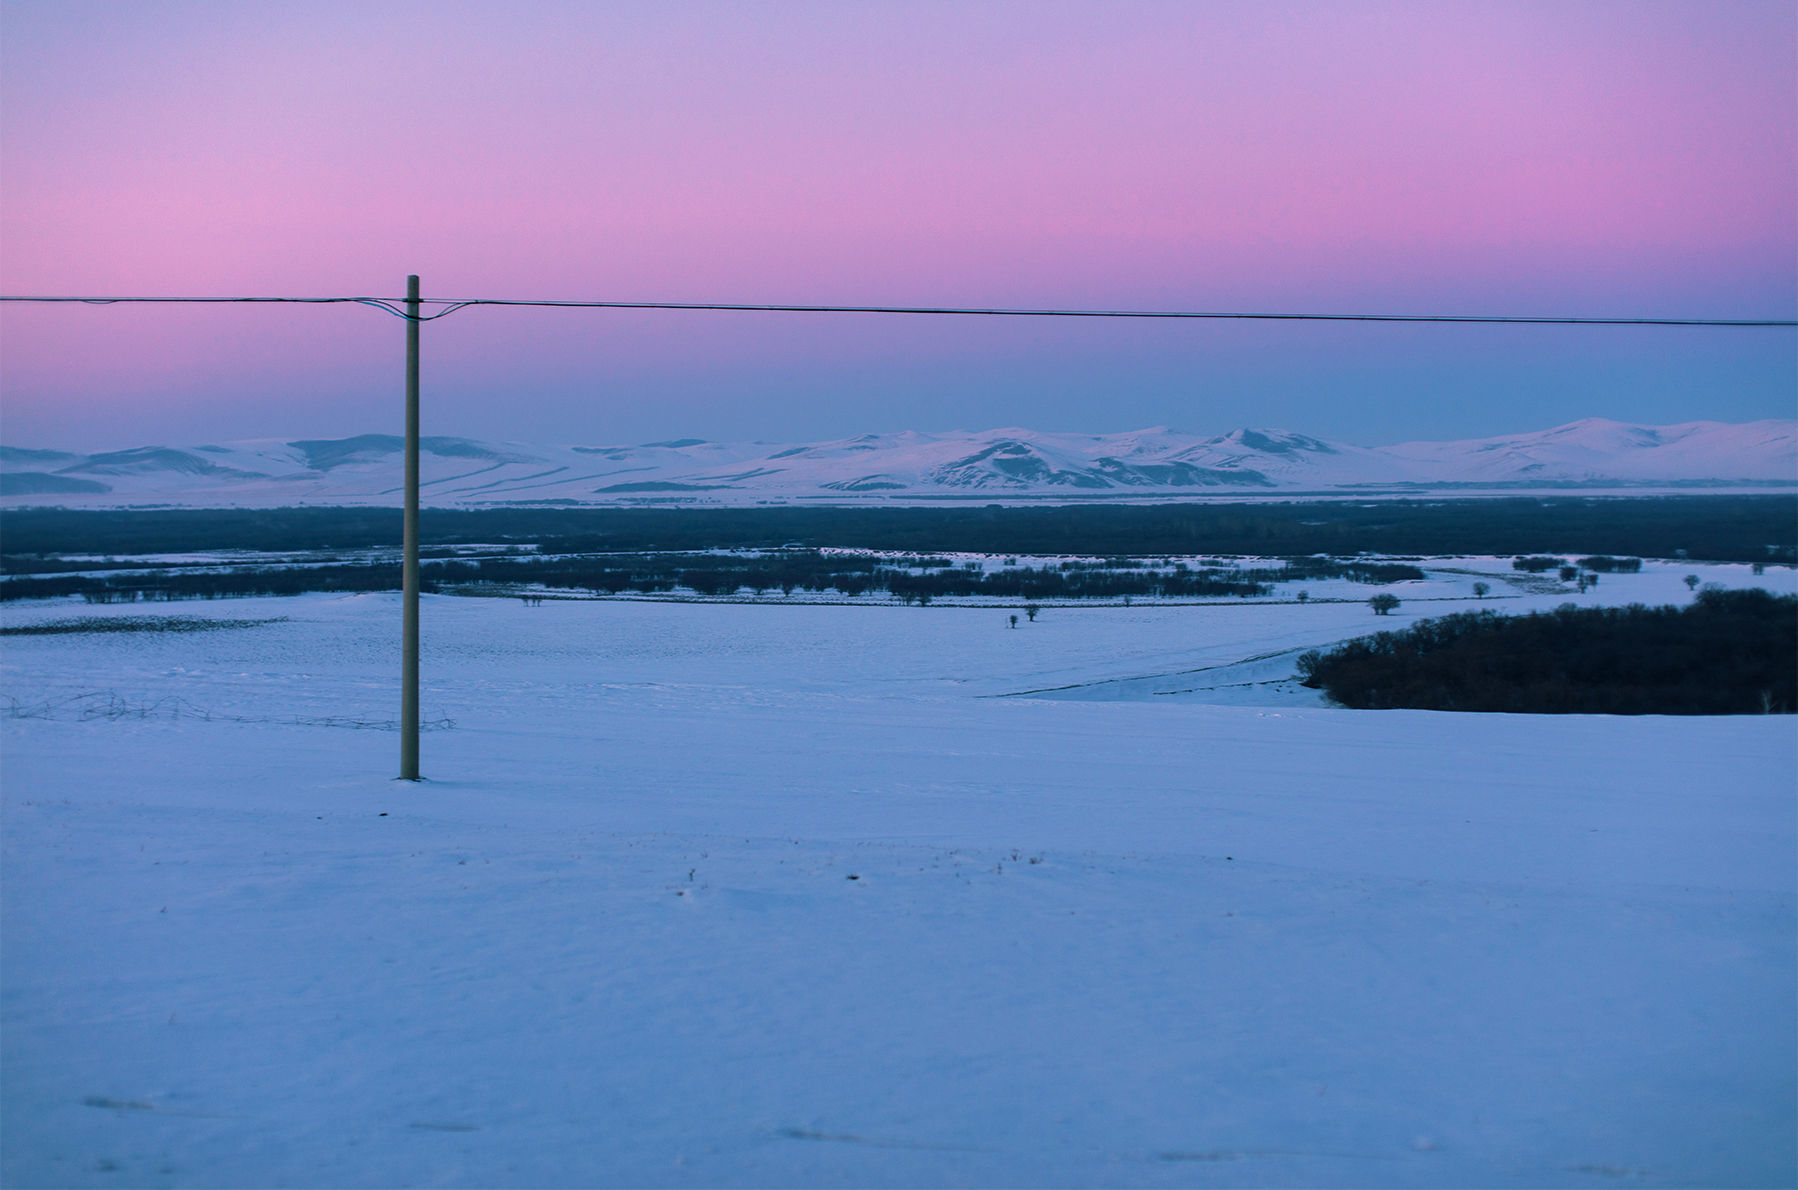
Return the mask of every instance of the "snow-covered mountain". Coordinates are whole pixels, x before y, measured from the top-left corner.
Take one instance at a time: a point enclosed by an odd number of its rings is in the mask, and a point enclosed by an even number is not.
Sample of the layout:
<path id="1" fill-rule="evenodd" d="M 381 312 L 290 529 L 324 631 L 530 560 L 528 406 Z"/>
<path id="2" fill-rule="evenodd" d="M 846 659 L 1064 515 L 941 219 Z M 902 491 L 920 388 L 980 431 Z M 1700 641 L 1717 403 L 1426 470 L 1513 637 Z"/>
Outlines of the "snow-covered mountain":
<path id="1" fill-rule="evenodd" d="M 1769 488 L 1798 486 L 1798 422 L 1772 420 L 1736 425 L 1704 421 L 1657 427 L 1588 419 L 1541 432 L 1478 440 L 1361 448 L 1277 429 L 1242 429 L 1210 438 L 1161 427 L 1110 435 L 1047 433 L 1015 428 L 978 432 L 876 434 L 810 444 L 719 443 L 688 439 L 624 446 L 543 447 L 446 437 L 422 438 L 422 489 L 428 504 L 471 506 L 543 502 L 609 504 L 675 500 L 718 504 L 908 502 L 954 499 L 1116 499 L 1481 487 L 1643 486 L 1710 483 Z M 403 441 L 398 436 L 369 434 L 344 439 L 247 441 L 181 448 L 157 446 L 90 454 L 0 446 L 0 495 L 7 504 L 249 506 L 398 503 L 401 498 Z"/>

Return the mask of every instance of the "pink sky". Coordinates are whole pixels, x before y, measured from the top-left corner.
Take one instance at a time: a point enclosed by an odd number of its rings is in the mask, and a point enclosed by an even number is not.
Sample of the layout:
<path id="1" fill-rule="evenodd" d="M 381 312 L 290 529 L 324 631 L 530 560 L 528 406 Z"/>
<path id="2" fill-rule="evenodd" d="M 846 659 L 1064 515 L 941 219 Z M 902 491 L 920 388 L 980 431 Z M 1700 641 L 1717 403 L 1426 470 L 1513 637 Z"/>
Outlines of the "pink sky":
<path id="1" fill-rule="evenodd" d="M 397 293 L 411 271 L 436 295 L 1785 317 L 1798 306 L 1798 20 L 1790 3 L 1079 4 L 171 3 L 152 5 L 3 1 L 0 14 L 0 289 L 7 293 Z M 426 328 L 430 431 L 591 442 L 671 435 L 782 438 L 1012 423 L 1098 431 L 1161 422 L 1202 430 L 1278 422 L 1361 441 L 1527 429 L 1594 414 L 1649 421 L 1793 415 L 1793 333 L 1022 327 L 471 310 Z M 391 427 L 400 323 L 372 311 L 6 307 L 0 318 L 0 433 L 8 444 L 86 445 L 364 432 Z"/>

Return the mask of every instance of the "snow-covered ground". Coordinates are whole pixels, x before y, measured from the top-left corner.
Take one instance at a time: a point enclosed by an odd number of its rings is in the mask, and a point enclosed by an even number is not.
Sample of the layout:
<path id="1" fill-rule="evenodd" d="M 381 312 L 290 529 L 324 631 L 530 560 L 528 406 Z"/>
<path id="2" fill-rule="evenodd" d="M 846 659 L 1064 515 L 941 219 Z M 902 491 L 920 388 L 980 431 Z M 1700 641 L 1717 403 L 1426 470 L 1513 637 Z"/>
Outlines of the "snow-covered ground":
<path id="1" fill-rule="evenodd" d="M 1793 571 L 1654 562 L 1576 597 L 1512 579 L 1502 560 L 1432 562 L 1393 617 L 1372 617 L 1362 584 L 1310 583 L 1311 601 L 1051 608 L 1012 631 L 1004 607 L 699 602 L 425 600 L 425 691 L 424 784 L 396 783 L 397 598 L 381 595 L 94 607 L 56 601 L 4 607 L 4 623 L 161 614 L 269 622 L 209 631 L 4 637 L 0 746 L 0 1181 L 7 1185 L 1791 1185 L 1798 1176 L 1798 750 L 1792 717 L 1609 718 L 1343 711 L 1283 679 L 1295 651 L 1468 606 L 1482 576 L 1499 611 L 1581 602 L 1685 602 L 1684 576 L 1792 591 Z"/>

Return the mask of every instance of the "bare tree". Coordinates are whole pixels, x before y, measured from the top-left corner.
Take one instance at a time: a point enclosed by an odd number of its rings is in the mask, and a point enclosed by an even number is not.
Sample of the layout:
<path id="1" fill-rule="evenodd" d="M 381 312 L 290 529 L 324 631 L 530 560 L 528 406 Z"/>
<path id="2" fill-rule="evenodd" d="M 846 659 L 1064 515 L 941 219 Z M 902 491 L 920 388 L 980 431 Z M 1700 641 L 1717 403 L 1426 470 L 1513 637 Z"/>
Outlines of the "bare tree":
<path id="1" fill-rule="evenodd" d="M 1369 604 L 1377 615 L 1385 615 L 1400 605 L 1400 600 L 1390 593 L 1382 592 L 1372 596 L 1369 600 Z"/>
<path id="2" fill-rule="evenodd" d="M 1701 581 L 1700 577 L 1694 574 L 1687 574 L 1682 580 L 1687 586 L 1689 590 L 1696 590 Z"/>
<path id="3" fill-rule="evenodd" d="M 1034 622 L 1040 610 L 1040 605 L 1028 604 L 1023 609 L 1029 621 Z"/>
<path id="4" fill-rule="evenodd" d="M 1490 585 L 1484 582 L 1476 582 L 1472 585 L 1472 589 L 1477 598 L 1483 599 L 1490 591 Z"/>

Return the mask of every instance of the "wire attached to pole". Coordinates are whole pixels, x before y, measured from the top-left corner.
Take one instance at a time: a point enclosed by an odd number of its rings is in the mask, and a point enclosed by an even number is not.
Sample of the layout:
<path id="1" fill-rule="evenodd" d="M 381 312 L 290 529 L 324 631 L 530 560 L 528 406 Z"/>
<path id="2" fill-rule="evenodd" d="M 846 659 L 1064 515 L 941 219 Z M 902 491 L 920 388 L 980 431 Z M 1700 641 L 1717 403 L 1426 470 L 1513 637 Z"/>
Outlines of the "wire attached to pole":
<path id="1" fill-rule="evenodd" d="M 1338 322 L 1434 324 L 1798 328 L 1796 319 L 1713 319 L 1661 317 L 1603 317 L 1241 311 L 1143 310 L 803 304 L 772 304 L 531 299 L 421 299 L 420 306 L 441 307 L 428 314 L 409 314 L 406 298 L 359 296 L 323 297 L 33 296 L 0 295 L 0 302 L 112 304 L 356 304 L 377 308 L 407 321 L 429 322 L 472 306 L 594 309 L 829 314 L 915 315 L 1045 318 Z"/>

